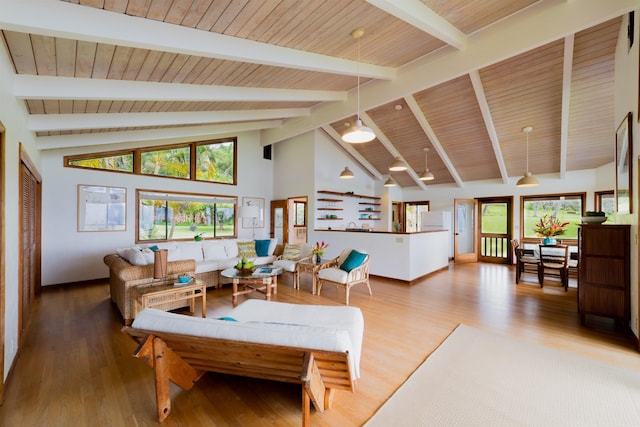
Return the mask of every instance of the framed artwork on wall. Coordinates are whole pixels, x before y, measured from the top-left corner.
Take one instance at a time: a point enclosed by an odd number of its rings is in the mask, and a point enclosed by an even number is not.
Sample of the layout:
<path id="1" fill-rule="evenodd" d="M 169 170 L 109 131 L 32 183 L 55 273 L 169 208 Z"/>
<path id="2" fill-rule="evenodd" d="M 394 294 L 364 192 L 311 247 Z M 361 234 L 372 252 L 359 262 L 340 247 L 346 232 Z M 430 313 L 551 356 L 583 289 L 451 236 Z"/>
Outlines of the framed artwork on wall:
<path id="1" fill-rule="evenodd" d="M 264 222 L 265 215 L 264 212 L 265 198 L 247 197 L 242 197 L 242 205 L 240 211 L 242 222 L 242 228 L 264 228 L 265 223 Z M 257 217 L 242 217 L 242 208 L 246 206 L 258 207 Z"/>
<path id="2" fill-rule="evenodd" d="M 616 189 L 615 193 L 616 203 L 616 211 L 620 214 L 627 214 L 632 213 L 632 164 L 631 160 L 632 156 L 632 114 L 630 111 L 622 121 L 616 130 L 615 159 L 616 181 Z"/>
<path id="3" fill-rule="evenodd" d="M 105 231 L 126 231 L 126 188 L 94 185 L 82 185 L 81 183 L 78 187 L 78 199 L 77 226 L 78 232 Z"/>

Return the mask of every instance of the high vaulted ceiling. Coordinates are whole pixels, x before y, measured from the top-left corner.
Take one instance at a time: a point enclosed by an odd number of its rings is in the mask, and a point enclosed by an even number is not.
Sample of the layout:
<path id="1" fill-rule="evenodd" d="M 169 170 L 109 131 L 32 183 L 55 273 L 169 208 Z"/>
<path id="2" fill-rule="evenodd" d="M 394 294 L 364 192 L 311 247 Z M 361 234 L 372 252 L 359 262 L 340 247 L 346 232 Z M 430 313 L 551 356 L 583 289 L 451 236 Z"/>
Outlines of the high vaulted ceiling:
<path id="1" fill-rule="evenodd" d="M 409 165 L 408 171 L 389 173 L 399 185 L 427 188 L 417 177 L 425 167 L 425 147 L 436 184 L 492 179 L 506 183 L 526 171 L 524 126 L 534 127 L 529 136 L 529 168 L 533 174 L 557 173 L 561 178 L 569 171 L 594 168 L 613 161 L 614 109 L 614 56 L 623 16 L 638 6 L 638 0 L 371 0 L 365 1 L 325 0 L 0 0 L 0 30 L 16 73 L 14 96 L 24 101 L 29 115 L 28 125 L 42 150 L 98 145 L 101 151 L 125 142 L 196 140 L 230 132 L 261 129 L 263 145 L 273 144 L 320 127 L 374 177 L 386 180 L 389 165 L 397 156 Z M 348 145 L 339 136 L 358 114 L 378 137 L 366 144 Z M 350 34 L 356 27 L 365 29 L 359 44 Z"/>

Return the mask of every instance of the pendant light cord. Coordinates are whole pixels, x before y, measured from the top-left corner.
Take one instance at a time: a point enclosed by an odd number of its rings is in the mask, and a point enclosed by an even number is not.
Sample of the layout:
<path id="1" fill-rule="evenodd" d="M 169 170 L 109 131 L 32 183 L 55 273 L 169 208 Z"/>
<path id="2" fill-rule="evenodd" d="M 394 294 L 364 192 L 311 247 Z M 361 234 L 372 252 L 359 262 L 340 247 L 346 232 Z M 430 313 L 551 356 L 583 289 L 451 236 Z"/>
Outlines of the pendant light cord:
<path id="1" fill-rule="evenodd" d="M 357 59 L 358 57 L 357 66 L 357 119 L 360 120 L 360 37 L 358 37 L 357 40 Z"/>
<path id="2" fill-rule="evenodd" d="M 526 169 L 526 173 L 529 173 L 529 169 L 528 164 L 529 166 L 528 160 L 529 154 L 528 154 L 529 136 L 529 132 L 526 132 Z"/>

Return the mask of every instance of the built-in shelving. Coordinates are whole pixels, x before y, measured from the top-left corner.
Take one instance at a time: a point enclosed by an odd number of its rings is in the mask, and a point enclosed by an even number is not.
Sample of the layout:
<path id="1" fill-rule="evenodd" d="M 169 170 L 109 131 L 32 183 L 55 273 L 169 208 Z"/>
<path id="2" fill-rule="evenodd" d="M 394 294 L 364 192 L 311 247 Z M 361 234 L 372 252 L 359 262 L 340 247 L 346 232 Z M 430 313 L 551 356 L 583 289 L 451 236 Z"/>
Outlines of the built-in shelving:
<path id="1" fill-rule="evenodd" d="M 344 199 L 334 197 L 350 197 L 362 199 L 367 201 L 358 202 L 359 205 L 364 206 L 369 206 L 372 208 L 363 209 L 357 211 L 362 213 L 373 214 L 379 214 L 381 211 L 379 209 L 373 210 L 377 207 L 381 206 L 380 197 L 362 195 L 351 192 L 341 192 L 325 190 L 316 191 L 319 197 L 316 199 L 319 205 L 316 209 L 318 215 L 317 220 L 328 221 L 342 221 L 345 219 L 341 217 L 333 217 L 331 213 L 324 214 L 321 212 L 342 211 L 345 209 L 337 204 L 344 202 Z M 359 218 L 357 219 L 363 221 L 368 220 L 380 220 L 379 217 L 365 218 Z"/>

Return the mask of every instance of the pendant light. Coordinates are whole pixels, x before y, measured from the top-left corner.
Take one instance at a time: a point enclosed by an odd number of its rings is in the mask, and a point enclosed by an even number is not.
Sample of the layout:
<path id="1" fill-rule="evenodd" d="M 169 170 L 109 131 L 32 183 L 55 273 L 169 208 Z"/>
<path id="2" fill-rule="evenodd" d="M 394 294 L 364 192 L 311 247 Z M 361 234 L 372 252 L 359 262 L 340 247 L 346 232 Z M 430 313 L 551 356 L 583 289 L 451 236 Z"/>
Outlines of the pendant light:
<path id="1" fill-rule="evenodd" d="M 351 36 L 357 40 L 357 55 L 358 63 L 357 76 L 357 119 L 355 124 L 347 129 L 345 133 L 342 136 L 343 141 L 350 143 L 363 143 L 371 141 L 376 137 L 374 132 L 368 127 L 364 126 L 360 118 L 360 74 L 359 70 L 360 54 L 360 39 L 364 33 L 364 28 L 358 28 L 352 31 Z"/>
<path id="2" fill-rule="evenodd" d="M 397 185 L 394 180 L 390 177 L 388 177 L 384 184 L 385 187 L 395 187 Z"/>
<path id="3" fill-rule="evenodd" d="M 343 179 L 353 179 L 355 176 L 353 172 L 347 167 L 349 166 L 345 166 L 344 170 L 340 173 L 340 178 Z"/>
<path id="4" fill-rule="evenodd" d="M 403 171 L 407 170 L 407 166 L 399 157 L 395 157 L 394 161 L 388 167 L 389 171 Z M 399 112 L 402 108 L 402 105 L 398 104 L 399 105 L 395 105 L 396 115 L 396 140 L 399 140 L 399 122 L 398 118 Z"/>
<path id="5" fill-rule="evenodd" d="M 403 171 L 407 170 L 407 166 L 406 165 L 400 158 L 396 157 L 395 159 L 388 168 L 391 171 Z"/>
<path id="6" fill-rule="evenodd" d="M 519 187 L 531 187 L 539 185 L 538 181 L 529 171 L 529 156 L 528 152 L 529 138 L 529 133 L 531 133 L 534 128 L 530 126 L 526 126 L 521 130 L 526 133 L 527 137 L 526 138 L 526 172 L 524 176 L 517 181 L 516 186 Z"/>
<path id="7" fill-rule="evenodd" d="M 425 156 L 425 171 L 420 174 L 419 179 L 419 180 L 424 181 L 434 180 L 434 174 L 429 171 L 428 167 L 428 163 L 427 154 L 429 150 L 429 148 L 424 148 Z"/>

